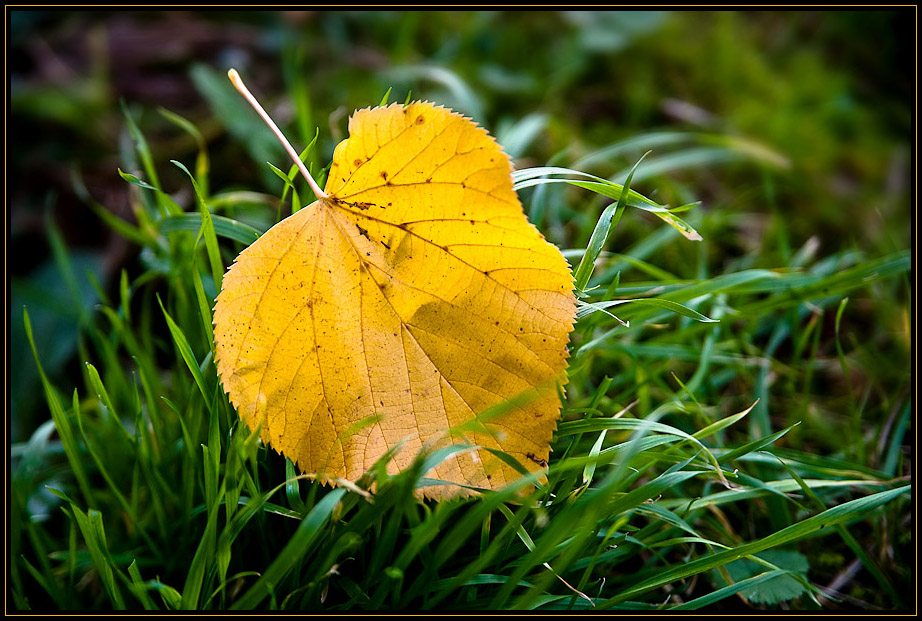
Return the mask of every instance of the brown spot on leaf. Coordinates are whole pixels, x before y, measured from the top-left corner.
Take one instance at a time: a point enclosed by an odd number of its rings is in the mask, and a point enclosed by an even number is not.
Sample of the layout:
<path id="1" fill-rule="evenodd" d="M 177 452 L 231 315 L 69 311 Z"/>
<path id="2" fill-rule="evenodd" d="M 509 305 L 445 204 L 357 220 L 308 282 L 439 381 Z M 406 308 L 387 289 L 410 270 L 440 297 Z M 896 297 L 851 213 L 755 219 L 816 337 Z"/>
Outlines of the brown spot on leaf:
<path id="1" fill-rule="evenodd" d="M 528 453 L 526 456 L 528 459 L 539 465 L 543 467 L 547 467 L 547 463 L 545 460 L 538 458 L 532 453 Z"/>

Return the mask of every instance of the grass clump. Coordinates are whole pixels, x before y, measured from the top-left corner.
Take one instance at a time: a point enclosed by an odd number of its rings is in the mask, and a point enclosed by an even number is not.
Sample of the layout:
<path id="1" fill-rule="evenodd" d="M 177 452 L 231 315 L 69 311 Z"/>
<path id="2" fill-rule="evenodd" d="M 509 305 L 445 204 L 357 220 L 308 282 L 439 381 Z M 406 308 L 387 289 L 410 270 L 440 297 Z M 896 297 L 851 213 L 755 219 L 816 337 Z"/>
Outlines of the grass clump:
<path id="1" fill-rule="evenodd" d="M 581 308 L 572 343 L 570 382 L 546 483 L 523 495 L 533 478 L 476 498 L 439 503 L 419 502 L 413 493 L 438 455 L 420 455 L 415 467 L 393 477 L 376 468 L 359 485 L 329 489 L 296 474 L 291 463 L 263 447 L 237 418 L 216 379 L 210 311 L 226 264 L 268 224 L 247 218 L 254 204 L 281 209 L 277 198 L 233 189 L 210 192 L 209 159 L 202 142 L 193 172 L 177 161 L 193 190 L 185 207 L 158 186 L 158 170 L 141 131 L 125 110 L 136 157 L 121 175 L 132 187 L 137 223 L 102 216 L 120 233 L 141 247 L 139 266 L 122 272 L 117 298 L 98 287 L 99 302 L 81 329 L 80 352 L 85 361 L 83 389 L 63 392 L 45 375 L 27 308 L 22 316 L 52 418 L 13 451 L 11 596 L 16 609 L 309 609 L 313 610 L 456 609 L 695 609 L 707 606 L 794 604 L 817 609 L 836 597 L 811 580 L 817 550 L 834 550 L 862 562 L 894 606 L 904 605 L 893 577 L 852 532 L 884 528 L 893 537 L 910 489 L 900 475 L 899 434 L 881 438 L 882 466 L 869 467 L 858 449 L 830 456 L 781 444 L 800 433 L 811 413 L 797 408 L 778 416 L 766 375 L 790 387 L 781 400 L 811 390 L 815 378 L 796 374 L 797 367 L 820 373 L 821 323 L 834 314 L 837 336 L 849 294 L 892 285 L 909 271 L 908 251 L 869 260 L 852 251 L 814 261 L 805 251 L 788 265 L 772 269 L 750 266 L 709 275 L 705 251 L 679 275 L 655 261 L 675 244 L 705 244 L 721 217 L 691 213 L 695 227 L 681 219 L 692 206 L 671 210 L 630 189 L 636 165 L 621 184 L 560 167 L 522 170 L 516 176 L 527 206 L 553 230 L 573 228 L 569 216 L 580 212 L 583 249 L 566 251 L 575 265 Z M 670 223 L 618 254 L 603 250 L 628 206 L 646 210 Z M 580 203 L 592 198 L 588 190 L 612 201 L 591 228 Z M 55 255 L 62 275 L 77 281 L 66 247 Z M 844 416 L 860 417 L 864 402 L 851 393 Z M 786 366 L 772 360 L 782 345 L 791 349 Z M 194 126 L 168 112 L 179 127 L 195 136 Z M 849 360 L 837 339 L 838 362 L 847 370 Z M 907 425 L 907 403 L 897 423 Z M 576 186 L 575 199 L 561 184 Z"/>

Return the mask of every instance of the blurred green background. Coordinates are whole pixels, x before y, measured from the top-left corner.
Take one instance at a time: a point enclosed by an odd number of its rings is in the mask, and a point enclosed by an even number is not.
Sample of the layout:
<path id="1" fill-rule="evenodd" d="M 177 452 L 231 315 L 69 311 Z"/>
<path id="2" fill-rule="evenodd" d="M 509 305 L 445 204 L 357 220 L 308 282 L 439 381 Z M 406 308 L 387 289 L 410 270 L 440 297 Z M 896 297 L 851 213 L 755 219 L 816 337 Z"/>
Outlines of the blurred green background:
<path id="1" fill-rule="evenodd" d="M 695 165 L 653 158 L 667 170 L 639 176 L 632 187 L 665 204 L 702 200 L 694 221 L 708 245 L 684 244 L 669 255 L 647 259 L 682 278 L 698 252 L 706 252 L 716 274 L 732 267 L 782 267 L 796 253 L 824 256 L 849 248 L 873 257 L 910 247 L 914 224 L 912 201 L 914 126 L 914 9 L 873 11 L 635 11 L 389 12 L 367 11 L 9 11 L 8 70 L 10 100 L 7 127 L 7 253 L 11 442 L 24 440 L 48 416 L 22 327 L 22 306 L 28 306 L 43 361 L 53 381 L 64 387 L 80 384 L 79 325 L 88 321 L 97 295 L 92 282 L 108 292 L 116 288 L 121 269 L 135 270 L 137 249 L 109 230 L 87 205 L 92 201 L 131 221 L 131 186 L 117 175 L 130 151 L 122 102 L 149 140 L 164 188 L 190 209 L 194 200 L 183 172 L 165 163 L 174 158 L 191 166 L 197 152 L 196 141 L 157 112 L 163 107 L 195 123 L 209 146 L 212 186 L 282 194 L 282 183 L 263 162 L 287 168 L 287 158 L 255 116 L 238 114 L 243 102 L 226 81 L 225 70 L 235 66 L 299 149 L 319 130 L 319 142 L 311 157 L 322 167 L 345 134 L 348 115 L 355 109 L 377 104 L 390 87 L 392 102 L 411 97 L 435 101 L 468 114 L 495 134 L 520 168 L 554 163 L 611 178 L 632 165 L 651 142 L 640 140 L 636 150 L 598 151 L 606 145 L 664 130 L 688 133 Z M 904 299 L 890 309 L 853 307 L 850 333 L 890 354 L 875 367 L 897 389 L 909 373 L 910 326 Z M 529 214 L 551 239 L 566 248 L 585 238 L 587 217 L 546 230 L 540 210 Z M 662 225 L 634 214 L 624 220 L 615 243 L 626 247 Z M 708 146 L 708 136 L 729 137 L 745 157 L 727 158 Z M 61 271 L 53 250 L 67 247 L 73 269 Z M 583 194 L 582 203 L 597 214 L 602 204 Z M 669 156 L 668 145 L 651 156 Z"/>

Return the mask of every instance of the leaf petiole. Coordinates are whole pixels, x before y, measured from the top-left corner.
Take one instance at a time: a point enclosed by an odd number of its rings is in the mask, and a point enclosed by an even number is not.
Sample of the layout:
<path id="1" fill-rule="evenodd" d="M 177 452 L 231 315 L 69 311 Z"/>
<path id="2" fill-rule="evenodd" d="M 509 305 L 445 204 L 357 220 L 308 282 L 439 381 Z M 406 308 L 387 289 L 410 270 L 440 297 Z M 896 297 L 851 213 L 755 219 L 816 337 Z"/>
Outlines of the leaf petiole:
<path id="1" fill-rule="evenodd" d="M 264 120 L 282 144 L 307 181 L 318 200 L 329 197 L 319 186 L 312 177 L 294 149 L 281 131 L 255 98 L 247 88 L 236 70 L 232 68 L 228 72 L 228 76 L 235 87 L 247 100 L 251 105 Z"/>

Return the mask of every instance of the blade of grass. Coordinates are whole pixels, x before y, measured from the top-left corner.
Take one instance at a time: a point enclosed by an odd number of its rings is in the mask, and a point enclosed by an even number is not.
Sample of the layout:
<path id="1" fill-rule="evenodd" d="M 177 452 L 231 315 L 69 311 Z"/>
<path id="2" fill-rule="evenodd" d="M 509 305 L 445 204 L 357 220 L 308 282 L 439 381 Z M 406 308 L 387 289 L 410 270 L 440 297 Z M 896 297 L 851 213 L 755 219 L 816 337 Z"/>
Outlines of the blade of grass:
<path id="1" fill-rule="evenodd" d="M 114 608 L 118 610 L 125 610 L 126 608 L 121 592 L 116 583 L 112 560 L 108 550 L 101 512 L 91 509 L 88 514 L 83 513 L 76 505 L 70 504 L 71 513 L 79 527 L 101 581 Z"/>
<path id="2" fill-rule="evenodd" d="M 89 507 L 96 506 L 93 490 L 83 464 L 82 450 L 78 443 L 77 438 L 70 421 L 65 412 L 57 393 L 48 378 L 40 361 L 33 337 L 32 327 L 27 310 L 24 306 L 23 311 L 23 318 L 26 335 L 39 375 L 44 392 L 45 398 L 70 466 L 84 499 Z"/>
<path id="3" fill-rule="evenodd" d="M 844 541 L 852 550 L 885 591 L 886 591 L 898 609 L 903 607 L 902 599 L 881 570 L 878 564 L 862 547 L 848 530 L 845 525 L 840 523 L 835 525 L 837 531 Z M 788 464 L 776 456 L 779 462 L 796 482 L 805 495 L 817 509 L 821 511 L 826 510 L 826 505 L 819 497 Z"/>
<path id="4" fill-rule="evenodd" d="M 144 522 L 140 520 L 138 514 L 126 498 L 115 481 L 102 455 L 94 444 L 90 442 L 89 436 L 84 426 L 80 403 L 76 389 L 73 394 L 73 409 L 78 429 L 86 450 L 109 489 L 125 513 L 125 517 L 144 539 L 154 553 L 159 556 L 159 549 L 147 532 Z M 133 442 L 129 442 L 133 452 Z"/>
<path id="5" fill-rule="evenodd" d="M 602 302 L 582 302 L 577 312 L 577 317 L 585 316 L 589 313 L 611 307 L 627 304 L 632 304 L 636 306 L 647 306 L 666 309 L 686 317 L 705 323 L 719 323 L 720 319 L 712 319 L 696 311 L 676 302 L 670 300 L 658 298 L 636 298 L 632 299 L 613 300 Z"/>
<path id="6" fill-rule="evenodd" d="M 224 271 L 224 267 L 222 263 L 215 230 L 212 220 L 212 216 L 208 208 L 204 197 L 194 177 L 182 163 L 175 160 L 170 161 L 188 175 L 192 184 L 199 208 L 201 219 L 201 227 L 198 233 L 199 238 L 204 237 L 208 259 L 215 284 L 216 290 L 220 290 Z M 198 241 L 197 237 L 196 246 Z"/>
<path id="7" fill-rule="evenodd" d="M 157 299 L 164 316 L 167 322 L 169 330 L 176 346 L 179 351 L 182 358 L 192 375 L 195 382 L 206 403 L 210 403 L 210 392 L 207 388 L 198 363 L 180 327 L 175 323 L 170 315 L 166 310 L 158 294 Z"/>
<path id="8" fill-rule="evenodd" d="M 574 274 L 574 289 L 578 297 L 584 293 L 593 270 L 595 262 L 609 238 L 612 231 L 619 221 L 626 208 L 626 203 L 630 190 L 630 185 L 633 174 L 637 167 L 647 154 L 643 155 L 635 164 L 627 178 L 621 193 L 616 202 L 606 208 L 602 213 L 591 235 L 589 243 L 583 256 Z"/>
<path id="9" fill-rule="evenodd" d="M 252 243 L 261 236 L 263 232 L 245 223 L 223 216 L 211 214 L 211 218 L 213 227 L 216 235 L 247 245 Z M 167 217 L 157 224 L 159 233 L 168 233 L 178 231 L 185 231 L 196 232 L 202 229 L 202 217 L 200 213 L 186 213 Z"/>
<path id="10" fill-rule="evenodd" d="M 205 528 L 190 564 L 182 592 L 180 606 L 184 610 L 199 610 L 199 601 L 202 591 L 208 586 L 206 576 L 214 571 L 217 520 L 221 500 L 216 491 L 211 494 L 216 497 L 215 503 L 208 506 L 208 514 Z M 207 467 L 211 460 L 207 446 L 202 445 L 203 453 L 203 460 Z"/>
<path id="11" fill-rule="evenodd" d="M 762 539 L 704 557 L 665 571 L 654 577 L 640 582 L 600 604 L 598 609 L 604 609 L 668 584 L 726 564 L 731 561 L 797 540 L 815 532 L 820 529 L 837 524 L 856 517 L 865 517 L 867 513 L 911 491 L 911 485 L 880 492 L 844 503 L 778 531 Z"/>
<path id="12" fill-rule="evenodd" d="M 270 585 L 278 585 L 294 565 L 302 561 L 319 535 L 329 522 L 336 507 L 346 492 L 342 487 L 329 492 L 317 503 L 303 520 L 295 533 L 275 559 L 252 587 L 230 606 L 235 610 L 252 609 L 270 594 Z"/>
<path id="13" fill-rule="evenodd" d="M 158 610 L 158 608 L 148 594 L 148 587 L 143 581 L 139 570 L 137 566 L 137 561 L 135 560 L 128 566 L 128 573 L 131 580 L 130 587 L 135 596 L 141 603 L 145 610 Z"/>
<path id="14" fill-rule="evenodd" d="M 789 574 L 789 572 L 778 569 L 764 572 L 752 577 L 744 579 L 716 590 L 708 594 L 668 608 L 669 611 L 684 610 L 697 610 L 710 605 L 759 585 L 775 578 Z"/>
<path id="15" fill-rule="evenodd" d="M 201 191 L 204 196 L 209 196 L 208 178 L 209 170 L 209 160 L 206 141 L 203 135 L 194 124 L 182 116 L 162 107 L 157 110 L 162 116 L 188 133 L 194 140 L 198 149 L 196 160 L 195 173 L 195 180 Z"/>

